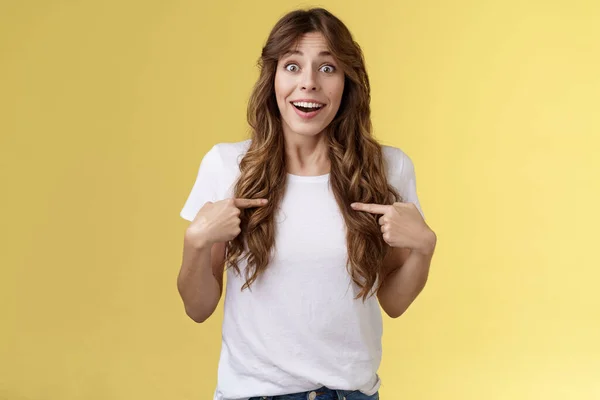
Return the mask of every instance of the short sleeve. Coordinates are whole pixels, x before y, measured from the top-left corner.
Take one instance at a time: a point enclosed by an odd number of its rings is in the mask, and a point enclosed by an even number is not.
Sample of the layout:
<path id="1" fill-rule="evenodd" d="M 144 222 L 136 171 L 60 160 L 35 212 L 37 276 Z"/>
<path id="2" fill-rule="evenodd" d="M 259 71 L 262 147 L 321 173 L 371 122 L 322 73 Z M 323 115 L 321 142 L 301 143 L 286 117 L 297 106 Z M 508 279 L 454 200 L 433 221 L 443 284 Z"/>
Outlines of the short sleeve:
<path id="1" fill-rule="evenodd" d="M 383 146 L 383 153 L 385 157 L 389 182 L 399 193 L 405 203 L 414 203 L 424 219 L 426 219 L 418 198 L 417 191 L 415 167 L 410 157 L 399 148 L 390 146 Z"/>
<path id="2" fill-rule="evenodd" d="M 195 182 L 187 199 L 180 213 L 181 217 L 189 221 L 193 220 L 198 212 L 204 205 L 208 201 L 214 202 L 220 200 L 219 195 L 221 191 L 220 184 L 220 177 L 223 172 L 222 163 L 217 146 L 216 144 L 204 156 L 200 164 Z"/>
<path id="3" fill-rule="evenodd" d="M 402 195 L 404 203 L 414 203 L 421 215 L 425 220 L 425 217 L 417 195 L 416 176 L 414 164 L 408 155 L 404 154 L 400 177 L 401 176 L 399 187 L 401 196 Z"/>

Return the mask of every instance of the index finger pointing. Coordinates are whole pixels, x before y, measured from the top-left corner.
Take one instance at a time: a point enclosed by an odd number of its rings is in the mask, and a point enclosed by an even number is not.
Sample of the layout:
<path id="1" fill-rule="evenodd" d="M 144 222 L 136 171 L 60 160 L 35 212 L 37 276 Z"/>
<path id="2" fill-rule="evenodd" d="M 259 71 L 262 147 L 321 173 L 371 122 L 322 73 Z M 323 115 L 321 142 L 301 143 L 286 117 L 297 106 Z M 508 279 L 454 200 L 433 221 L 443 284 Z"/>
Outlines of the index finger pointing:
<path id="1" fill-rule="evenodd" d="M 361 211 L 363 211 L 375 214 L 384 214 L 388 212 L 390 206 L 377 204 L 361 203 L 352 203 L 351 206 L 354 210 Z"/>
<path id="2" fill-rule="evenodd" d="M 247 208 L 258 207 L 263 206 L 267 204 L 267 199 L 249 199 L 237 198 L 235 199 L 234 200 L 234 205 L 238 208 L 242 209 Z"/>

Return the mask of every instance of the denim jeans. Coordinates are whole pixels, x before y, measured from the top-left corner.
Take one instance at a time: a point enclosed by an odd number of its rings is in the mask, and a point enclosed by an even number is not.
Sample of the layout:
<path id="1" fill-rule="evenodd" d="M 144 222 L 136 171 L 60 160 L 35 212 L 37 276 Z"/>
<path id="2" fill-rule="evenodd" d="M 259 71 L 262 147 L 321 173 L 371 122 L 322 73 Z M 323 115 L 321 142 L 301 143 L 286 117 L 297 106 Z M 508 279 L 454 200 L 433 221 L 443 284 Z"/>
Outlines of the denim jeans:
<path id="1" fill-rule="evenodd" d="M 379 400 L 379 396 L 378 392 L 369 396 L 357 390 L 353 391 L 343 390 L 334 390 L 324 387 L 311 391 L 284 395 L 272 396 L 253 397 L 248 400 Z"/>

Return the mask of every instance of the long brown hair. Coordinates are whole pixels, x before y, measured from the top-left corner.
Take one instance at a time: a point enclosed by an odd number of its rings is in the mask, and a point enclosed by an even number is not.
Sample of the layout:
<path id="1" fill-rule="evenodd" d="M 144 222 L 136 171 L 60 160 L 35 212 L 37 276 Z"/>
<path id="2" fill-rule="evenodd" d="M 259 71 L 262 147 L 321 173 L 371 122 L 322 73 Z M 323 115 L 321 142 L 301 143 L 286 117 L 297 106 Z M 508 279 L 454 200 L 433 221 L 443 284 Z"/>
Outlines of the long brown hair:
<path id="1" fill-rule="evenodd" d="M 258 62 L 260 73 L 248 103 L 247 117 L 251 130 L 251 145 L 240 163 L 241 174 L 235 186 L 235 198 L 269 198 L 269 204 L 264 207 L 241 210 L 241 233 L 227 245 L 226 264 L 240 273 L 238 262 L 242 254 L 247 260 L 246 281 L 241 290 L 248 288 L 267 267 L 275 241 L 275 214 L 285 193 L 287 172 L 281 116 L 276 101 L 274 86 L 275 74 L 279 58 L 306 33 L 319 32 L 324 36 L 333 55 L 345 73 L 345 85 L 339 110 L 325 131 L 331 167 L 330 176 L 331 187 L 347 227 L 348 270 L 353 280 L 361 289 L 357 296 L 366 299 L 376 283 L 389 247 L 384 241 L 377 220 L 379 216 L 353 210 L 349 205 L 353 202 L 388 204 L 401 200 L 400 194 L 387 182 L 381 145 L 372 137 L 372 126 L 370 116 L 370 86 L 362 51 L 343 22 L 322 7 L 292 11 L 281 18 L 271 31 Z"/>

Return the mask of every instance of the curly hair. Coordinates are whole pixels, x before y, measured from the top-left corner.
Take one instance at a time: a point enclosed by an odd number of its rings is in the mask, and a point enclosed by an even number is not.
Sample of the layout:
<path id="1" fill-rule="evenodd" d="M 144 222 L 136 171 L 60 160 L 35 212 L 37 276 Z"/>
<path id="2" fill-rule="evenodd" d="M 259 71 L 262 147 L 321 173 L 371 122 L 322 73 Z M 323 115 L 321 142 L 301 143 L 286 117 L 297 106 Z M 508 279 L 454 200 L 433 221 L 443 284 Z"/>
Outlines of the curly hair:
<path id="1" fill-rule="evenodd" d="M 241 234 L 227 244 L 226 263 L 240 274 L 238 263 L 243 254 L 247 261 L 243 290 L 249 287 L 268 266 L 276 235 L 275 215 L 284 195 L 287 175 L 282 119 L 276 101 L 274 83 L 278 60 L 288 50 L 293 47 L 304 34 L 318 32 L 323 35 L 331 52 L 344 71 L 344 89 L 339 110 L 324 132 L 326 138 L 331 167 L 330 174 L 330 185 L 347 227 L 346 234 L 348 258 L 346 266 L 353 282 L 361 288 L 356 298 L 367 299 L 382 273 L 383 260 L 390 249 L 382 237 L 376 215 L 353 211 L 349 205 L 353 202 L 388 204 L 401 200 L 401 196 L 388 182 L 385 172 L 386 168 L 381 146 L 373 137 L 370 115 L 370 85 L 362 51 L 343 22 L 322 7 L 292 11 L 281 18 L 272 29 L 258 61 L 260 74 L 248 102 L 247 115 L 252 140 L 246 153 L 240 162 L 240 175 L 235 185 L 235 198 L 269 198 L 269 204 L 264 207 L 241 210 Z"/>

